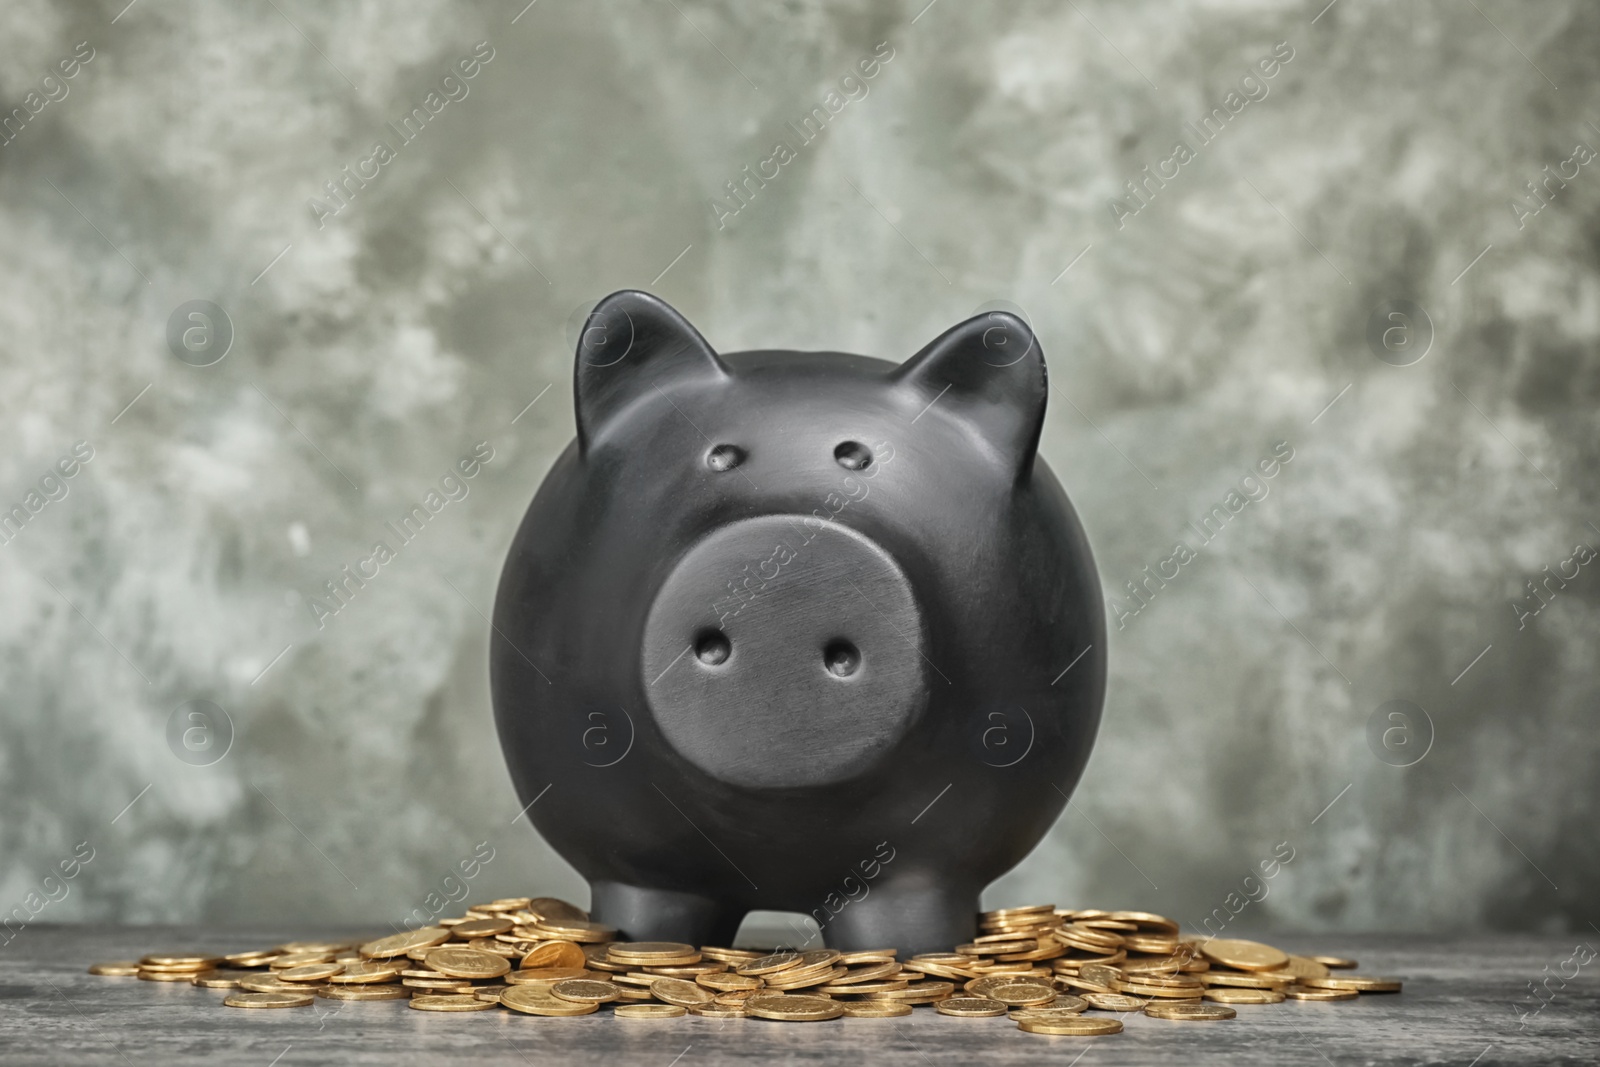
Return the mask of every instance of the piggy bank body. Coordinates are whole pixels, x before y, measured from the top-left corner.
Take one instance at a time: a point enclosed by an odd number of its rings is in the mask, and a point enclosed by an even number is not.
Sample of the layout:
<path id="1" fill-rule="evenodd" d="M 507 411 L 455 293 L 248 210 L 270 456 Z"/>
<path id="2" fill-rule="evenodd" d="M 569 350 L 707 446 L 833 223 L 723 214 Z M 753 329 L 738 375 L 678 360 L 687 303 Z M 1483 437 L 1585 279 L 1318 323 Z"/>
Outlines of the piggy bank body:
<path id="1" fill-rule="evenodd" d="M 809 913 L 831 947 L 942 951 L 973 936 L 980 890 L 1023 858 L 1054 823 L 1082 772 L 1097 729 L 1105 686 L 1105 624 L 1100 590 L 1086 538 L 1058 481 L 1035 455 L 1047 394 L 1044 359 L 1028 326 L 1003 313 L 961 323 L 900 364 L 841 353 L 754 351 L 719 356 L 675 310 L 645 293 L 618 292 L 590 315 L 576 357 L 577 438 L 549 471 L 512 543 L 495 602 L 490 672 L 497 725 L 512 779 L 538 832 L 591 883 L 593 919 L 619 927 L 624 938 L 727 945 L 750 909 Z"/>

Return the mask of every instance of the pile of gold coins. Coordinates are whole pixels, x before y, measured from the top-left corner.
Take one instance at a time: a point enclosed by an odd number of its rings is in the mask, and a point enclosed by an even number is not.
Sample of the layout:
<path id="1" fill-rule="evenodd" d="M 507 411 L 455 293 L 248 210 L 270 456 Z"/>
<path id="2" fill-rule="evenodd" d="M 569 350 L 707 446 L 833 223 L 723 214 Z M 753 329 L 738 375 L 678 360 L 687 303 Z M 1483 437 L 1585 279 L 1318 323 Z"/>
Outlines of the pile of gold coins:
<path id="1" fill-rule="evenodd" d="M 539 1017 L 592 1015 L 606 1004 L 617 1019 L 659 1019 L 690 1015 L 794 1021 L 905 1016 L 918 1004 L 958 1018 L 1008 1017 L 1029 1034 L 1088 1036 L 1117 1033 L 1129 1012 L 1171 1021 L 1217 1021 L 1236 1017 L 1236 1006 L 1355 999 L 1360 993 L 1399 992 L 1400 980 L 1340 973 L 1356 966 L 1350 959 L 1292 956 L 1268 945 L 1239 939 L 1184 939 L 1176 922 L 1139 911 L 1064 910 L 1049 904 L 984 912 L 974 942 L 900 961 L 895 950 L 759 950 L 615 940 L 617 931 L 558 899 L 518 897 L 472 906 L 460 917 L 363 943 L 305 941 L 223 955 L 174 951 L 89 967 L 91 974 L 174 982 L 227 991 L 223 1003 L 236 1009 L 310 1006 L 317 997 L 340 1001 L 405 1000 L 416 1010 L 455 1012 L 507 1009 Z"/>

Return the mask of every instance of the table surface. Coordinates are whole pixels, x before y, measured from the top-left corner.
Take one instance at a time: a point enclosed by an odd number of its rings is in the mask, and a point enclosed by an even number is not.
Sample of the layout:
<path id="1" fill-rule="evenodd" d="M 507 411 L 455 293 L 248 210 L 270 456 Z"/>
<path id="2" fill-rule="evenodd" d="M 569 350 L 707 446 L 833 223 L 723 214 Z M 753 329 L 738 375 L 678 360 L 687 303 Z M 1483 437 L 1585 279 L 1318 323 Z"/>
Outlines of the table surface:
<path id="1" fill-rule="evenodd" d="M 1005 1019 L 957 1019 L 918 1007 L 911 1017 L 798 1023 L 692 1018 L 624 1022 L 604 1013 L 571 1019 L 533 1017 L 499 1009 L 462 1015 L 419 1012 L 400 1002 L 317 1002 L 314 1008 L 247 1011 L 222 1007 L 223 990 L 88 975 L 88 964 L 166 949 L 236 951 L 329 932 L 191 927 L 33 927 L 24 928 L 0 949 L 0 1061 L 8 1067 L 47 1063 L 149 1065 L 193 1062 L 270 1067 L 315 1063 L 597 1064 L 708 1067 L 735 1062 L 966 1065 L 973 1063 L 1121 1065 L 1226 1063 L 1243 1065 L 1466 1064 L 1600 1064 L 1600 960 L 1575 945 L 1600 946 L 1600 938 L 1569 936 L 1272 936 L 1271 941 L 1290 952 L 1343 954 L 1360 960 L 1360 973 L 1403 977 L 1405 992 L 1344 1002 L 1238 1006 L 1238 1019 L 1220 1023 L 1174 1023 L 1131 1014 L 1122 1033 L 1099 1038 L 1045 1037 L 1023 1033 Z M 1530 991 L 1529 982 L 1547 982 L 1540 1002 Z"/>

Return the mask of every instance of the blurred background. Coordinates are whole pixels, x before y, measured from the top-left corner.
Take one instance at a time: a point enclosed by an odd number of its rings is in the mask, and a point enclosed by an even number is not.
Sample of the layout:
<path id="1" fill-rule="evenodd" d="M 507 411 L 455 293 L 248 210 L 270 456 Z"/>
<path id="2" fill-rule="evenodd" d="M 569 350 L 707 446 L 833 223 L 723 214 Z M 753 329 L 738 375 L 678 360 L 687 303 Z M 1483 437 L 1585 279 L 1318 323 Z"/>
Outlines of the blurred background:
<path id="1" fill-rule="evenodd" d="M 1053 385 L 1042 448 L 1087 525 L 1109 601 L 1111 687 L 1089 772 L 1053 831 L 984 903 L 1149 908 L 1195 927 L 1222 907 L 1229 929 L 1591 929 L 1596 874 L 1600 509 L 1595 508 L 1600 319 L 1600 8 L 1579 2 L 869 2 L 686 0 L 91 2 L 10 0 L 0 15 L 0 253 L 0 910 L 34 921 L 401 922 L 476 856 L 470 898 L 538 892 L 587 901 L 582 880 L 528 828 L 498 752 L 487 695 L 487 618 L 504 552 L 534 489 L 572 434 L 572 347 L 587 307 L 615 288 L 644 287 L 674 304 L 723 352 L 755 347 L 845 350 L 898 360 L 980 308 L 1020 308 L 1042 339 Z M 382 539 L 397 550 L 367 582 L 328 594 Z M 431 498 L 425 530 L 404 543 L 385 526 Z M 445 480 L 476 453 L 475 477 Z"/>

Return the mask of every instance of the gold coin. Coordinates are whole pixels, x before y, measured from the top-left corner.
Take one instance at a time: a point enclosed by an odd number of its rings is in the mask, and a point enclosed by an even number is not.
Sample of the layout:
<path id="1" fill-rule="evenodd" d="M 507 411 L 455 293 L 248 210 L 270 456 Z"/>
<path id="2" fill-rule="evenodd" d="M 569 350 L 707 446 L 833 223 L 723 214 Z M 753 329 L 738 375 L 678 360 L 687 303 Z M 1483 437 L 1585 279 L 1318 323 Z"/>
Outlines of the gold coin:
<path id="1" fill-rule="evenodd" d="M 279 971 L 296 967 L 333 961 L 333 952 L 298 952 L 282 954 L 272 960 L 268 965 L 272 970 Z"/>
<path id="2" fill-rule="evenodd" d="M 686 1009 L 689 1014 L 703 1017 L 728 1019 L 729 1018 L 746 1018 L 749 1014 L 741 1007 L 736 1007 L 714 1004 L 705 1004 L 690 1007 Z"/>
<path id="3" fill-rule="evenodd" d="M 796 952 L 778 952 L 743 962 L 735 967 L 736 973 L 744 975 L 770 975 L 801 964 L 801 954 Z"/>
<path id="4" fill-rule="evenodd" d="M 377 962 L 367 961 L 345 962 L 342 971 L 327 978 L 330 983 L 338 985 L 377 983 L 392 981 L 403 973 L 402 965 L 393 961 Z"/>
<path id="5" fill-rule="evenodd" d="M 845 1016 L 855 1018 L 888 1018 L 909 1015 L 913 1012 L 912 1006 L 903 1002 L 864 1000 L 866 1001 L 843 1002 Z"/>
<path id="6" fill-rule="evenodd" d="M 949 981 L 923 981 L 909 984 L 903 988 L 868 994 L 867 995 L 874 998 L 897 1000 L 917 1000 L 925 998 L 937 999 L 949 996 L 954 992 L 954 983 Z"/>
<path id="7" fill-rule="evenodd" d="M 990 996 L 990 990 L 1002 986 L 1022 983 L 1033 984 L 1050 993 L 1054 993 L 1055 987 L 1050 977 L 1043 975 L 1023 975 L 995 974 L 972 979 L 966 982 L 963 987 L 964 992 L 977 996 Z"/>
<path id="8" fill-rule="evenodd" d="M 1088 1006 L 1100 1010 L 1122 1012 L 1139 1011 L 1150 1002 L 1147 998 L 1134 997 L 1122 994 L 1086 992 L 1081 996 Z"/>
<path id="9" fill-rule="evenodd" d="M 450 994 L 439 995 L 421 994 L 412 996 L 409 1001 L 409 1006 L 414 1009 L 427 1011 L 462 1012 L 489 1010 L 495 1007 L 493 1003 L 477 999 L 475 996 Z"/>
<path id="10" fill-rule="evenodd" d="M 584 950 L 584 961 L 581 965 L 592 971 L 611 973 L 623 973 L 634 968 L 633 965 L 614 962 L 605 957 L 603 944 L 581 946 Z"/>
<path id="11" fill-rule="evenodd" d="M 229 966 L 240 968 L 257 968 L 266 966 L 275 960 L 281 953 L 275 949 L 270 950 L 255 950 L 237 953 L 226 954 L 222 958 Z"/>
<path id="12" fill-rule="evenodd" d="M 1056 999 L 1057 994 L 1053 988 L 1029 982 L 1012 982 L 990 987 L 984 996 L 1003 1003 L 1010 1007 L 1035 1006 L 1048 1004 Z"/>
<path id="13" fill-rule="evenodd" d="M 686 1014 L 686 1008 L 677 1005 L 667 1004 L 638 1003 L 618 1005 L 612 1013 L 616 1018 L 633 1019 L 657 1019 L 681 1017 Z"/>
<path id="14" fill-rule="evenodd" d="M 342 964 L 335 962 L 315 963 L 275 971 L 277 977 L 283 982 L 316 982 L 338 974 L 343 968 Z"/>
<path id="15" fill-rule="evenodd" d="M 405 999 L 411 995 L 408 989 L 396 983 L 379 983 L 359 985 L 334 985 L 326 986 L 318 990 L 316 995 L 323 998 L 345 1001 L 370 1001 L 396 999 Z"/>
<path id="16" fill-rule="evenodd" d="M 405 988 L 430 992 L 464 994 L 470 993 L 474 988 L 471 982 L 465 979 L 443 978 L 408 978 L 401 978 L 400 984 Z"/>
<path id="17" fill-rule="evenodd" d="M 797 968 L 783 971 L 768 977 L 766 983 L 768 987 L 777 990 L 788 990 L 830 983 L 845 976 L 848 970 L 842 966 L 818 970 L 814 969 L 804 970 Z"/>
<path id="18" fill-rule="evenodd" d="M 850 966 L 865 964 L 875 964 L 885 962 L 894 961 L 898 950 L 893 948 L 861 950 L 849 952 L 842 952 L 836 962 L 843 965 Z"/>
<path id="19" fill-rule="evenodd" d="M 1233 1008 L 1218 1004 L 1190 1003 L 1152 1003 L 1143 1008 L 1143 1013 L 1150 1017 L 1178 1021 L 1215 1021 L 1235 1018 L 1237 1014 Z"/>
<path id="20" fill-rule="evenodd" d="M 531 913 L 541 921 L 554 920 L 564 920 L 586 922 L 589 918 L 589 913 L 559 898 L 540 897 L 531 899 L 518 910 L 524 910 Z"/>
<path id="21" fill-rule="evenodd" d="M 693 978 L 706 974 L 727 973 L 729 967 L 724 961 L 698 960 L 696 962 L 679 964 L 656 964 L 642 965 L 641 970 L 662 976 Z"/>
<path id="22" fill-rule="evenodd" d="M 1174 975 L 1180 971 L 1183 960 L 1179 957 L 1171 955 L 1125 959 L 1117 968 L 1127 975 L 1156 974 L 1165 975 Z"/>
<path id="23" fill-rule="evenodd" d="M 361 955 L 371 958 L 388 958 L 405 955 L 412 950 L 429 948 L 447 942 L 452 936 L 448 927 L 428 926 L 382 938 L 362 944 L 359 949 Z"/>
<path id="24" fill-rule="evenodd" d="M 487 904 L 477 905 L 478 909 L 492 913 L 521 910 L 528 907 L 531 903 L 531 897 L 510 897 L 497 899 Z"/>
<path id="25" fill-rule="evenodd" d="M 649 988 L 652 995 L 657 999 L 666 1003 L 686 1007 L 709 1002 L 715 999 L 715 995 L 709 990 L 692 981 L 681 979 L 662 977 L 652 982 Z"/>
<path id="26" fill-rule="evenodd" d="M 1261 989 L 1216 987 L 1207 989 L 1203 994 L 1204 1000 L 1227 1004 L 1269 1004 L 1282 1002 L 1285 998 L 1285 994 L 1275 990 Z"/>
<path id="27" fill-rule="evenodd" d="M 800 964 L 801 968 L 830 967 L 838 965 L 842 953 L 838 950 L 832 949 L 819 949 L 800 952 Z"/>
<path id="28" fill-rule="evenodd" d="M 514 924 L 508 919 L 498 917 L 470 920 L 457 924 L 450 928 L 455 939 L 460 940 L 469 940 L 480 937 L 490 937 L 510 931 Z"/>
<path id="29" fill-rule="evenodd" d="M 511 970 L 509 960 L 502 957 L 470 948 L 449 946 L 433 949 L 426 954 L 425 961 L 428 967 L 450 977 L 472 979 L 498 978 Z"/>
<path id="30" fill-rule="evenodd" d="M 660 961 L 673 960 L 688 956 L 700 958 L 700 952 L 691 945 L 672 942 L 613 942 L 607 946 L 607 956 L 617 961 L 639 964 L 647 964 Z"/>
<path id="31" fill-rule="evenodd" d="M 500 997 L 499 1005 L 528 1014 L 555 1017 L 568 1017 L 593 1013 L 598 1010 L 598 1004 L 593 1002 L 581 1003 L 556 997 L 546 985 L 521 984 L 507 987 Z M 491 1007 L 485 1002 L 478 1002 Z"/>
<path id="32" fill-rule="evenodd" d="M 646 972 L 630 972 L 626 974 L 618 974 L 612 973 L 607 975 L 607 979 L 615 983 L 625 986 L 642 987 L 646 989 L 663 976 L 654 975 Z"/>
<path id="33" fill-rule="evenodd" d="M 721 992 L 759 988 L 764 983 L 756 977 L 724 972 L 701 975 L 696 977 L 696 983 L 709 989 Z"/>
<path id="34" fill-rule="evenodd" d="M 1358 965 L 1357 960 L 1340 957 L 1325 955 L 1308 957 L 1331 969 L 1355 969 Z"/>
<path id="35" fill-rule="evenodd" d="M 618 999 L 619 992 L 616 986 L 609 982 L 589 979 L 568 979 L 557 982 L 550 986 L 550 993 L 559 999 L 581 1003 L 605 1003 Z"/>
<path id="36" fill-rule="evenodd" d="M 472 994 L 478 999 L 493 1003 L 498 1004 L 506 987 L 504 986 L 486 986 L 488 987 L 476 988 Z"/>
<path id="37" fill-rule="evenodd" d="M 1080 980 L 1104 986 L 1106 992 L 1115 992 L 1124 977 L 1124 973 L 1117 967 L 1096 963 L 1085 963 L 1079 967 L 1077 976 Z"/>
<path id="38" fill-rule="evenodd" d="M 950 997 L 938 1001 L 935 1006 L 938 1013 L 960 1017 L 990 1017 L 1004 1015 L 1008 1006 L 1000 1000 L 983 997 Z"/>
<path id="39" fill-rule="evenodd" d="M 1330 975 L 1325 977 L 1301 979 L 1299 984 L 1306 987 L 1316 989 L 1353 990 L 1361 992 L 1401 992 L 1402 984 L 1401 979 L 1348 974 L 1350 975 Z"/>
<path id="40" fill-rule="evenodd" d="M 259 974 L 239 979 L 238 986 L 241 990 L 251 992 L 285 992 L 300 993 L 308 991 L 304 984 L 289 983 L 283 982 L 274 975 Z"/>
<path id="41" fill-rule="evenodd" d="M 1298 986 L 1285 987 L 1282 994 L 1287 998 L 1304 1001 L 1337 1001 L 1358 999 L 1360 993 L 1355 990 L 1315 989 Z"/>
<path id="42" fill-rule="evenodd" d="M 201 965 L 161 965 L 141 963 L 137 965 L 141 971 L 175 974 L 193 974 L 208 970 L 214 969 L 215 964 Z"/>
<path id="43" fill-rule="evenodd" d="M 571 968 L 582 968 L 587 966 L 588 959 L 583 950 L 574 942 L 562 940 L 550 940 L 536 943 L 521 959 L 520 964 L 523 969 L 548 967 Z"/>
<path id="44" fill-rule="evenodd" d="M 1056 904 L 1040 904 L 996 909 L 982 913 L 980 917 L 982 922 L 1003 921 L 1009 921 L 1031 919 L 1039 916 L 1050 917 L 1054 915 Z"/>
<path id="45" fill-rule="evenodd" d="M 652 1002 L 654 999 L 648 988 L 624 986 L 618 985 L 619 1000 L 634 1002 Z"/>
<path id="46" fill-rule="evenodd" d="M 228 995 L 223 1002 L 226 1006 L 240 1008 L 283 1008 L 309 1005 L 314 1001 L 311 993 L 242 992 Z"/>
<path id="47" fill-rule="evenodd" d="M 1021 1006 L 1012 1008 L 1012 1014 L 1040 1011 L 1046 1012 L 1061 1011 L 1077 1014 L 1083 1012 L 1089 1006 L 1087 1000 L 1081 997 L 1061 993 L 1056 999 L 1045 1004 L 1029 1006 Z"/>
<path id="48" fill-rule="evenodd" d="M 493 937 L 484 937 L 472 938 L 466 942 L 467 947 L 503 956 L 509 959 L 520 959 L 529 949 L 528 944 L 520 939 L 513 938 L 509 940 L 504 939 L 504 934 Z"/>
<path id="49" fill-rule="evenodd" d="M 1208 986 L 1225 986 L 1262 989 L 1280 988 L 1297 980 L 1292 976 L 1282 972 L 1256 972 L 1252 973 L 1219 971 L 1212 970 L 1198 976 L 1199 981 Z"/>
<path id="50" fill-rule="evenodd" d="M 1047 1020 L 1020 1019 L 1017 1024 L 1019 1029 L 1025 1032 L 1044 1035 L 1067 1036 L 1099 1036 L 1121 1032 L 1123 1025 L 1120 1020 L 1101 1017 L 1074 1016 Z"/>
<path id="51" fill-rule="evenodd" d="M 772 994 L 757 994 L 745 1000 L 744 1009 L 748 1014 L 759 1018 L 782 1021 L 819 1021 L 841 1017 L 845 1011 L 844 1005 L 825 997 L 808 995 Z"/>
<path id="52" fill-rule="evenodd" d="M 1128 982 L 1123 985 L 1123 992 L 1128 995 L 1156 998 L 1163 1000 L 1199 1000 L 1204 987 L 1167 987 Z"/>
<path id="53" fill-rule="evenodd" d="M 1297 979 L 1308 977 L 1326 977 L 1329 973 L 1329 967 L 1315 959 L 1301 956 L 1290 955 L 1288 962 L 1285 966 L 1271 973 L 1275 975 L 1279 974 L 1292 976 Z"/>
<path id="54" fill-rule="evenodd" d="M 1212 962 L 1247 971 L 1267 971 L 1279 969 L 1288 962 L 1288 955 L 1269 945 L 1253 941 L 1238 939 L 1214 939 L 1200 943 L 1200 951 Z"/>
<path id="55" fill-rule="evenodd" d="M 201 972 L 194 975 L 191 980 L 196 987 L 203 988 L 225 989 L 238 988 L 241 979 L 252 976 L 249 971 L 218 971 Z"/>
<path id="56" fill-rule="evenodd" d="M 1028 952 L 1038 947 L 1035 939 L 1020 939 L 1012 938 L 984 943 L 981 938 L 971 943 L 956 946 L 955 951 L 960 954 L 972 956 L 983 955 L 995 955 L 1006 953 Z"/>
<path id="57" fill-rule="evenodd" d="M 1123 941 L 1121 935 L 1111 931 L 1097 929 L 1077 924 L 1067 924 L 1054 931 L 1053 937 L 1064 944 L 1082 951 L 1108 953 L 1122 950 Z"/>
<path id="58" fill-rule="evenodd" d="M 595 977 L 595 973 L 582 968 L 572 967 L 544 967 L 510 971 L 503 977 L 507 984 L 543 983 L 548 984 L 573 979 L 583 979 Z M 611 976 L 615 979 L 623 976 Z"/>
<path id="59" fill-rule="evenodd" d="M 613 927 L 603 924 L 573 919 L 555 919 L 545 918 L 531 927 L 535 933 L 554 939 L 591 943 L 609 942 L 614 939 L 618 931 Z"/>
<path id="60" fill-rule="evenodd" d="M 759 950 L 730 948 L 718 946 L 703 946 L 699 949 L 703 957 L 730 963 L 739 963 L 757 959 L 769 953 Z"/>
<path id="61" fill-rule="evenodd" d="M 1082 1014 L 1082 1008 L 1071 1009 L 1047 1007 L 1045 1008 L 1021 1008 L 1010 1011 L 1007 1016 L 1016 1021 L 1026 1020 L 1047 1022 L 1052 1021 L 1068 1020 L 1077 1017 Z"/>
<path id="62" fill-rule="evenodd" d="M 778 983 L 790 983 L 782 988 L 794 988 L 823 981 L 829 981 L 848 972 L 846 968 L 836 965 L 840 953 L 835 950 L 815 950 L 799 953 L 796 961 L 776 972 L 765 974 L 765 980 L 776 989 Z M 756 972 L 740 971 L 747 974 Z"/>
<path id="63" fill-rule="evenodd" d="M 155 953 L 144 956 L 139 962 L 141 966 L 152 968 L 168 968 L 198 970 L 213 969 L 222 958 L 214 954 L 184 952 L 182 953 Z"/>
<path id="64" fill-rule="evenodd" d="M 841 985 L 832 983 L 814 987 L 813 992 L 849 996 L 866 995 L 906 989 L 910 983 L 905 977 L 889 980 Z"/>
<path id="65" fill-rule="evenodd" d="M 136 976 L 141 980 L 163 982 L 190 982 L 199 974 L 210 973 L 203 971 L 162 971 L 140 968 Z"/>
<path id="66" fill-rule="evenodd" d="M 1149 928 L 1174 936 L 1179 933 L 1179 923 L 1165 917 L 1151 913 L 1138 911 L 1116 911 L 1108 914 L 1106 918 L 1117 921 L 1128 922 L 1143 928 Z"/>
<path id="67" fill-rule="evenodd" d="M 1157 955 L 1169 954 L 1175 950 L 1178 944 L 1176 936 L 1163 934 L 1141 933 L 1124 933 L 1124 944 L 1129 950 Z"/>
<path id="68" fill-rule="evenodd" d="M 104 976 L 132 977 L 137 975 L 140 969 L 137 961 L 112 961 L 90 965 L 88 969 L 88 974 Z"/>

